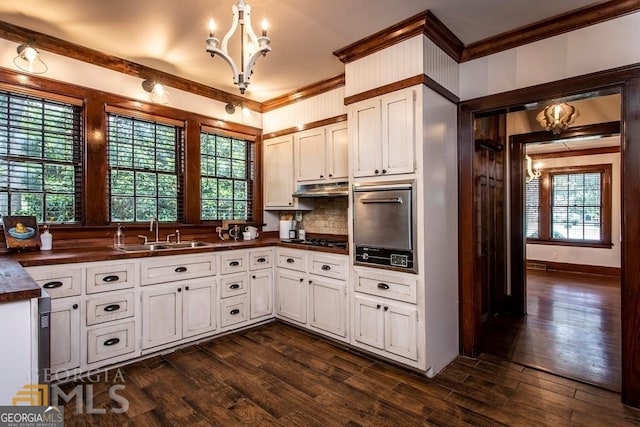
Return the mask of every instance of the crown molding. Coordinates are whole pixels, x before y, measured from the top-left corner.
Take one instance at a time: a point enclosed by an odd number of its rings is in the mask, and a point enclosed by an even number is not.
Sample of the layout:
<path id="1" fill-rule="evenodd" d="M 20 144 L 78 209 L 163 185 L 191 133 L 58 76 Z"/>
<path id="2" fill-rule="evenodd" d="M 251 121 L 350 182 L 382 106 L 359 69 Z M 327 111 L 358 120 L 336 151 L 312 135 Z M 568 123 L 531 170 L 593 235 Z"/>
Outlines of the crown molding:
<path id="1" fill-rule="evenodd" d="M 99 51 L 49 35 L 4 22 L 0 20 L 0 38 L 19 43 L 25 43 L 32 41 L 39 49 L 91 64 L 142 79 L 154 79 L 166 86 L 185 91 L 221 102 L 241 103 L 252 111 L 262 112 L 262 106 L 259 102 L 225 92 L 218 89 L 164 72 L 121 58 L 103 53 Z"/>
<path id="2" fill-rule="evenodd" d="M 465 46 L 460 62 L 465 62 L 538 41 L 544 39 L 617 18 L 640 10 L 640 0 L 612 0 L 605 3 L 579 9 L 509 31 L 497 35 Z"/>
<path id="3" fill-rule="evenodd" d="M 310 98 L 335 89 L 345 86 L 345 75 L 343 74 L 309 85 L 283 95 L 263 102 L 262 105 L 262 112 L 266 112 L 274 110 L 299 101 L 305 99 Z"/>

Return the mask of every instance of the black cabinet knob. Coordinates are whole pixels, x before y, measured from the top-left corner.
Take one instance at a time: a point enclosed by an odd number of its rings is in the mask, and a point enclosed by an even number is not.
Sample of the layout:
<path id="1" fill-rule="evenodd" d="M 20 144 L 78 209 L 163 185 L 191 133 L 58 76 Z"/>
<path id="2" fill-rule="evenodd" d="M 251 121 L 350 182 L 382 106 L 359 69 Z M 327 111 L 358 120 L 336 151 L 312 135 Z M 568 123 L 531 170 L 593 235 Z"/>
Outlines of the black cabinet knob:
<path id="1" fill-rule="evenodd" d="M 375 169 L 374 172 L 375 174 L 379 174 L 379 170 L 377 169 Z"/>
<path id="2" fill-rule="evenodd" d="M 72 307 L 74 310 L 78 309 L 78 304 L 73 304 Z"/>
<path id="3" fill-rule="evenodd" d="M 177 292 L 181 292 L 182 290 L 183 289 L 179 288 L 178 287 Z"/>
<path id="4" fill-rule="evenodd" d="M 379 304 L 377 304 L 376 308 L 379 309 L 381 308 L 381 305 Z"/>
<path id="5" fill-rule="evenodd" d="M 382 171 L 383 174 L 386 174 L 387 172 L 386 168 L 385 170 L 384 168 Z"/>
<path id="6" fill-rule="evenodd" d="M 388 311 L 389 307 L 387 306 L 385 306 L 384 309 L 384 311 Z"/>
<path id="7" fill-rule="evenodd" d="M 189 290 L 189 286 L 185 286 L 185 290 L 188 291 Z"/>

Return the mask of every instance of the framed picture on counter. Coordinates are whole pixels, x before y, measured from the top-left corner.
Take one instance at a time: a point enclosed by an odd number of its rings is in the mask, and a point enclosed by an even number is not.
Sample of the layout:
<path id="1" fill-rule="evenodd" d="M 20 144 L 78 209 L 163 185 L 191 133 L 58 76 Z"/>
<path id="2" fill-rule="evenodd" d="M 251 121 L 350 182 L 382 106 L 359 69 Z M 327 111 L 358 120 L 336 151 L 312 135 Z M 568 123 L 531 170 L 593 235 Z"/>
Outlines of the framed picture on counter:
<path id="1" fill-rule="evenodd" d="M 3 228 L 7 249 L 19 250 L 38 249 L 40 246 L 40 242 L 37 221 L 35 216 L 2 216 Z"/>

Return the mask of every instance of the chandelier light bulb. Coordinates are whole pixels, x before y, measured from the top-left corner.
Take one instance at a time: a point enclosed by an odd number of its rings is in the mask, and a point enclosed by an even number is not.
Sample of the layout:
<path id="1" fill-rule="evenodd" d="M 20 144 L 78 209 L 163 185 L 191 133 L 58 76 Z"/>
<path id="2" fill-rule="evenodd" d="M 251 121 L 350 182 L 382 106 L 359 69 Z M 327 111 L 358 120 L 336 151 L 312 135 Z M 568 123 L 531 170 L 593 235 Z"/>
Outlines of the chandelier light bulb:
<path id="1" fill-rule="evenodd" d="M 214 19 L 210 19 L 208 24 L 209 30 L 209 37 L 212 38 L 214 37 L 216 26 Z"/>

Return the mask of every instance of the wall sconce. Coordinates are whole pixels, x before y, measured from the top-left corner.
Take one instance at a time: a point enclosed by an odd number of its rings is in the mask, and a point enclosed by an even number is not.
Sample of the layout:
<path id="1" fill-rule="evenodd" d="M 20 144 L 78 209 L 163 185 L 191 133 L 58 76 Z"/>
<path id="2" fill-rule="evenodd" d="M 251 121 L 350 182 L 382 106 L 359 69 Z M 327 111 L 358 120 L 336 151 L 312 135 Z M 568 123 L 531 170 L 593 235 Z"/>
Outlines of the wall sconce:
<path id="1" fill-rule="evenodd" d="M 547 131 L 551 130 L 556 135 L 560 134 L 562 130 L 567 129 L 572 124 L 579 115 L 579 111 L 572 105 L 565 103 L 560 103 L 547 106 L 536 116 L 536 119 L 541 126 Z"/>
<path id="2" fill-rule="evenodd" d="M 241 103 L 236 103 L 228 102 L 225 106 L 225 112 L 230 115 L 231 115 L 235 114 L 236 110 L 236 108 L 240 108 L 242 113 L 243 117 L 247 117 L 250 115 L 251 111 Z"/>
<path id="3" fill-rule="evenodd" d="M 541 175 L 540 166 L 541 165 L 537 164 L 534 170 L 533 166 L 533 162 L 532 159 L 529 155 L 525 155 L 525 158 L 527 162 L 527 175 L 526 182 L 528 183 L 540 177 Z"/>
<path id="4" fill-rule="evenodd" d="M 142 82 L 142 86 L 144 90 L 150 94 L 150 98 L 152 102 L 160 104 L 168 104 L 170 101 L 170 97 L 169 93 L 163 85 L 151 79 L 147 79 Z"/>
<path id="5" fill-rule="evenodd" d="M 20 44 L 17 48 L 18 55 L 14 58 L 13 62 L 20 70 L 34 74 L 40 74 L 45 73 L 48 69 L 47 65 L 42 60 L 37 49 L 30 42 L 26 44 Z"/>

